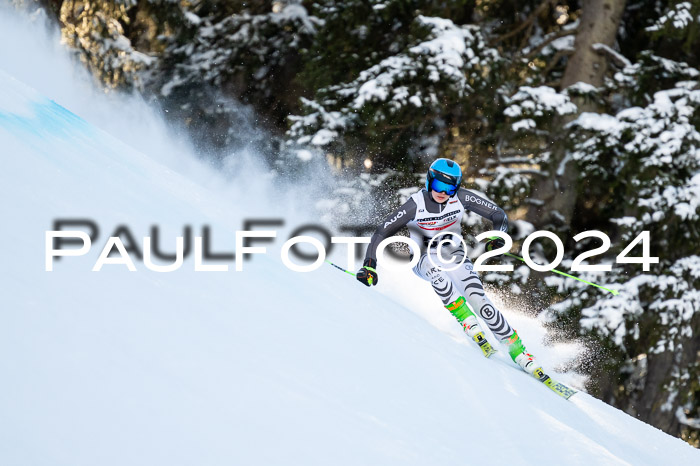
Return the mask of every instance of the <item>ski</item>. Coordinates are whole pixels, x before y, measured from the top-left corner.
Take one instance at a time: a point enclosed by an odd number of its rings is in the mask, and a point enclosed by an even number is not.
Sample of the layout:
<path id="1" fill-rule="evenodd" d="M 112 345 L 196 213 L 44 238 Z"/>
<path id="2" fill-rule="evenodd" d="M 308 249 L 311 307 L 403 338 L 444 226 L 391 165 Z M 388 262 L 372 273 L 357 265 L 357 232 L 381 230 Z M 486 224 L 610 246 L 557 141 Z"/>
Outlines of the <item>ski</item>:
<path id="1" fill-rule="evenodd" d="M 544 372 L 542 368 L 536 368 L 531 375 L 536 379 L 541 382 L 551 390 L 560 396 L 567 400 L 577 393 L 577 390 L 571 388 L 560 382 L 557 382 Z M 488 341 L 482 332 L 479 332 L 472 337 L 473 341 L 477 344 L 486 358 L 488 358 L 497 352 Z"/>
<path id="2" fill-rule="evenodd" d="M 484 336 L 483 332 L 480 332 L 472 337 L 482 351 L 483 355 L 487 358 L 496 353 L 496 351 Z"/>
<path id="3" fill-rule="evenodd" d="M 577 391 L 553 379 L 542 370 L 542 368 L 536 368 L 531 375 L 536 379 L 541 382 L 551 390 L 560 396 L 568 400 L 572 396 L 577 393 Z M 490 357 L 498 351 L 488 342 L 483 332 L 480 331 L 472 336 L 473 341 L 477 344 L 486 358 Z"/>
<path id="4" fill-rule="evenodd" d="M 572 396 L 577 393 L 577 391 L 561 383 L 556 381 L 546 374 L 545 374 L 541 368 L 537 368 L 533 373 L 533 377 L 534 377 L 560 396 L 568 400 Z"/>

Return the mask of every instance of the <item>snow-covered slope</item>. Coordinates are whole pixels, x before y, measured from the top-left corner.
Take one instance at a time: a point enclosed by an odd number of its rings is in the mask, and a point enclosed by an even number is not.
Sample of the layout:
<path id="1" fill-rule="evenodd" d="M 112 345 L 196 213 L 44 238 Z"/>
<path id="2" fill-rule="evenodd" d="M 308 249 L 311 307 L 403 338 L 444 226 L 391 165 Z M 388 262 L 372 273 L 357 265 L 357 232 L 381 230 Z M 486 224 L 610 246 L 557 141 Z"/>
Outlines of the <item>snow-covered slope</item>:
<path id="1" fill-rule="evenodd" d="M 694 464 L 700 461 L 699 451 L 581 392 L 566 402 L 517 369 L 502 353 L 487 361 L 450 320 L 428 286 L 408 273 L 383 273 L 380 287 L 369 290 L 330 267 L 306 274 L 288 271 L 277 255 L 284 231 L 266 255 L 257 255 L 237 273 L 232 261 L 228 272 L 195 272 L 191 256 L 177 272 L 156 273 L 137 261 L 135 273 L 120 265 L 107 265 L 99 272 L 90 271 L 107 237 L 119 225 L 127 225 L 138 241 L 154 225 L 161 227 L 161 248 L 170 252 L 184 225 L 211 227 L 215 251 L 234 250 L 234 235 L 244 218 L 279 215 L 279 206 L 261 196 L 251 213 L 241 201 L 257 194 L 245 189 L 223 196 L 124 144 L 2 71 L 0 75 L 0 187 L 3 227 L 0 232 L 0 465 L 53 465 L 408 464 L 597 464 Z M 57 260 L 53 272 L 44 271 L 44 235 L 56 218 L 90 218 L 100 224 L 100 236 L 87 256 Z M 563 358 L 539 344 L 537 327 L 524 318 L 509 314 L 544 362 L 552 365 Z"/>

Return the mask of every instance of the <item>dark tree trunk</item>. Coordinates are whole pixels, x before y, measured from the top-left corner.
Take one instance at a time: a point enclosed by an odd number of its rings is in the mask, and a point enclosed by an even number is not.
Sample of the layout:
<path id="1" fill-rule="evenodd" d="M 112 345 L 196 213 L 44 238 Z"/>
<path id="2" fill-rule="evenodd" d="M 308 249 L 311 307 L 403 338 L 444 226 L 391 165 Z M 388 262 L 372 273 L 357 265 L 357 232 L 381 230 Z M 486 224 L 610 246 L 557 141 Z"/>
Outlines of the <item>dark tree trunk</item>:
<path id="1" fill-rule="evenodd" d="M 601 85 L 607 69 L 607 57 L 595 51 L 593 45 L 598 43 L 613 47 L 626 0 L 586 0 L 583 4 L 583 10 L 575 41 L 575 51 L 569 59 L 561 83 L 562 89 L 579 82 L 583 82 L 597 87 Z M 538 227 L 551 227 L 567 229 L 571 222 L 577 198 L 577 185 L 578 171 L 573 163 L 565 159 L 566 153 L 564 146 L 565 141 L 561 141 L 557 146 L 552 148 L 552 160 L 548 168 L 550 176 L 538 181 L 533 190 L 533 198 L 537 200 L 528 211 L 527 219 Z M 597 110 L 593 105 L 582 102 L 576 102 L 579 112 Z M 579 115 L 571 115 L 558 122 L 562 126 Z"/>

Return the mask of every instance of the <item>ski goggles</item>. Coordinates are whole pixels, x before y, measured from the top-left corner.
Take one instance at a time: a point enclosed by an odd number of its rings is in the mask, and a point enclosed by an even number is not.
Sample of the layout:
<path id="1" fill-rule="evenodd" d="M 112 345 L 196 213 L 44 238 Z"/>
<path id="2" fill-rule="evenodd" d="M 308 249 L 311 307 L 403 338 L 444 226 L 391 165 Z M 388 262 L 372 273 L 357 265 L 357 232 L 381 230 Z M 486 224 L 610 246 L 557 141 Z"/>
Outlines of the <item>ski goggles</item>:
<path id="1" fill-rule="evenodd" d="M 452 196 L 456 193 L 459 188 L 459 185 L 452 184 L 444 182 L 436 178 L 433 178 L 430 183 L 430 190 L 440 193 L 444 193 L 450 196 Z"/>

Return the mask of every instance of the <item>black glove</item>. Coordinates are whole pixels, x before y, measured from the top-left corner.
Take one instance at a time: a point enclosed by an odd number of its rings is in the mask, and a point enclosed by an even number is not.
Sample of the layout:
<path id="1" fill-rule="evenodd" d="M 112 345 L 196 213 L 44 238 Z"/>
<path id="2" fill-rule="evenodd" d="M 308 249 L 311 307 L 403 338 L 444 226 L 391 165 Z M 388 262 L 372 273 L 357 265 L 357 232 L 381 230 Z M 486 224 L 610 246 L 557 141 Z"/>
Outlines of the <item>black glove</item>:
<path id="1" fill-rule="evenodd" d="M 367 286 L 373 285 L 377 285 L 378 281 L 378 275 L 376 271 L 377 263 L 376 259 L 366 259 L 363 264 L 363 268 L 359 269 L 356 275 L 356 279 Z"/>
<path id="2" fill-rule="evenodd" d="M 486 252 L 487 251 L 491 251 L 495 249 L 501 248 L 505 246 L 505 242 L 502 237 L 493 236 L 495 237 L 490 237 L 488 241 L 485 245 Z"/>

